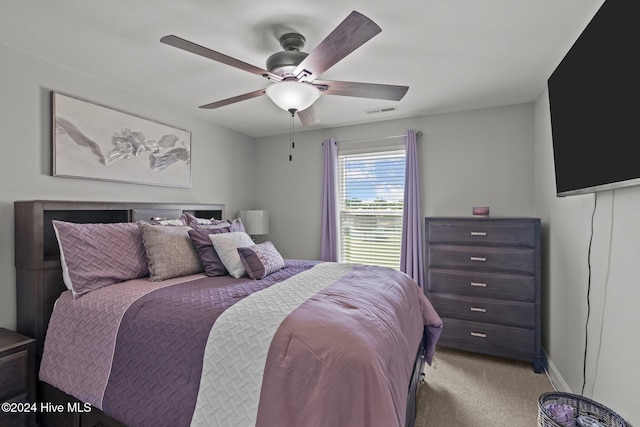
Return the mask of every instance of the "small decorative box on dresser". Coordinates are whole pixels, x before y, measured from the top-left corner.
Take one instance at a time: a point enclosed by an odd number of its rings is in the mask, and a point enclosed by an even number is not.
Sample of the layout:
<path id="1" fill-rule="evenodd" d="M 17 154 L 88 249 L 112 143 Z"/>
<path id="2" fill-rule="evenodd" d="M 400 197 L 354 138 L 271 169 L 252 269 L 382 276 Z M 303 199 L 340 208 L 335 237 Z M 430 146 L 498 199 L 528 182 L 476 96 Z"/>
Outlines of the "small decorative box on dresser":
<path id="1" fill-rule="evenodd" d="M 518 218 L 433 217 L 425 219 L 426 241 L 427 287 L 428 297 L 443 320 L 444 326 L 438 345 L 470 351 L 532 362 L 535 373 L 543 370 L 540 329 L 540 305 L 541 241 L 540 220 L 536 218 Z"/>
<path id="2" fill-rule="evenodd" d="M 0 426 L 6 427 L 21 426 L 32 426 L 36 424 L 35 375 L 35 340 L 6 329 L 0 327 L 0 401 L 2 405 L 0 412 Z"/>

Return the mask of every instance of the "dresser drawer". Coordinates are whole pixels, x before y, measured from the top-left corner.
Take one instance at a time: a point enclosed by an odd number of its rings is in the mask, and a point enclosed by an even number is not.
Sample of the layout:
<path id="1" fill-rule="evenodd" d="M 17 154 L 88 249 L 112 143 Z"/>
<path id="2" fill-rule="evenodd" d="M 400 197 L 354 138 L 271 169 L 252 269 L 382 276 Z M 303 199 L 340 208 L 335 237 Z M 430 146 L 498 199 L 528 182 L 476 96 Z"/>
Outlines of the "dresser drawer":
<path id="1" fill-rule="evenodd" d="M 435 267 L 442 267 L 461 268 L 473 270 L 489 270 L 529 274 L 533 275 L 536 271 L 536 251 L 532 248 L 513 248 L 491 247 L 464 246 L 450 245 L 429 245 L 428 250 L 428 266 L 432 268 Z"/>
<path id="2" fill-rule="evenodd" d="M 28 425 L 30 415 L 35 415 L 35 411 L 31 411 L 34 407 L 29 405 L 29 411 L 25 410 L 21 411 L 11 412 L 0 411 L 0 426 L 5 427 L 23 427 Z M 3 400 L 1 402 L 16 403 L 29 403 L 27 391 L 25 393 L 7 401 Z M 30 405 L 34 405 L 34 403 L 30 403 Z"/>
<path id="3" fill-rule="evenodd" d="M 469 321 L 442 317 L 444 326 L 438 344 L 443 346 L 488 353 L 515 352 L 522 354 L 535 354 L 535 330 Z"/>
<path id="4" fill-rule="evenodd" d="M 535 328 L 535 306 L 533 303 L 466 297 L 445 294 L 431 293 L 429 299 L 440 316 L 479 322 L 493 323 L 495 324 L 528 328 Z"/>
<path id="5" fill-rule="evenodd" d="M 432 269 L 427 271 L 429 287 L 431 292 L 465 295 L 473 297 L 490 298 L 529 302 L 535 302 L 536 283 L 534 275 L 520 275 L 460 270 Z"/>
<path id="6" fill-rule="evenodd" d="M 451 243 L 470 244 L 493 245 L 518 246 L 536 247 L 536 230 L 533 223 L 484 220 L 478 220 L 476 221 L 429 221 L 427 230 L 429 243 Z"/>
<path id="7" fill-rule="evenodd" d="M 28 355 L 28 351 L 23 350 L 0 358 L 0 399 L 12 398 L 15 394 L 28 390 L 28 366 L 29 360 Z"/>

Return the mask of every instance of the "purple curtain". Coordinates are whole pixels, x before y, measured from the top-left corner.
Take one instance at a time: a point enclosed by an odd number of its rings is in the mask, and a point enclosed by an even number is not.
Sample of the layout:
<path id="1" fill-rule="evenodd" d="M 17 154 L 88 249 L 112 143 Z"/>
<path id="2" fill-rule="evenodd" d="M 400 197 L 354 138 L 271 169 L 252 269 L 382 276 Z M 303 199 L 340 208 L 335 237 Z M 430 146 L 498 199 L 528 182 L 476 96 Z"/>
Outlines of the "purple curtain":
<path id="1" fill-rule="evenodd" d="M 408 129 L 406 139 L 406 161 L 404 195 L 404 203 L 401 248 L 400 270 L 404 272 L 415 280 L 422 289 L 424 285 L 423 246 L 421 228 L 422 221 L 421 214 L 421 208 L 419 184 L 419 175 L 416 136 L 415 130 Z"/>
<path id="2" fill-rule="evenodd" d="M 321 252 L 320 259 L 323 261 L 338 261 L 338 230 L 337 199 L 336 187 L 337 177 L 337 143 L 335 139 L 328 139 L 323 142 L 324 161 L 323 180 L 322 203 L 321 247 Z"/>

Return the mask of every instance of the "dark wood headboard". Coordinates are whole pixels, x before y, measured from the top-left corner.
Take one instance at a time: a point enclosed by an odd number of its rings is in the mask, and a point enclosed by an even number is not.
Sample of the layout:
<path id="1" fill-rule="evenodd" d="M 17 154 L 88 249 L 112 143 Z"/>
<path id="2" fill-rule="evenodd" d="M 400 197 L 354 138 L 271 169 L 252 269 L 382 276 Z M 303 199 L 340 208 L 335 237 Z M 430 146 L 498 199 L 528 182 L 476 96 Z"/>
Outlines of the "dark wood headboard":
<path id="1" fill-rule="evenodd" d="M 107 202 L 65 201 L 36 201 L 14 201 L 16 286 L 17 298 L 17 331 L 36 340 L 37 356 L 39 361 L 42 352 L 46 331 L 54 304 L 60 293 L 67 289 L 63 281 L 58 244 L 51 221 L 58 220 L 80 223 L 100 223 L 131 222 L 156 218 L 176 219 L 185 211 L 201 218 L 224 218 L 224 204 L 169 203 Z"/>

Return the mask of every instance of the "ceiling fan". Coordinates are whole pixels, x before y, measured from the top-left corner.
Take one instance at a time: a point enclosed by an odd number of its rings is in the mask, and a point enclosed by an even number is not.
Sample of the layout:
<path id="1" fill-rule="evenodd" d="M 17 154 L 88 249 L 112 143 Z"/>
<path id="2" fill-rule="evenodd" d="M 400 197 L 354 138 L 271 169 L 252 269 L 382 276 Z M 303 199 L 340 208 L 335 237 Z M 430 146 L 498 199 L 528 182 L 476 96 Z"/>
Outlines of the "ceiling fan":
<path id="1" fill-rule="evenodd" d="M 168 35 L 161 38 L 161 42 L 266 78 L 272 82 L 268 87 L 212 103 L 200 106 L 205 109 L 213 109 L 264 95 L 268 96 L 279 107 L 291 113 L 292 117 L 296 112 L 303 125 L 310 125 L 318 122 L 313 105 L 321 94 L 380 99 L 398 101 L 402 99 L 408 90 L 408 86 L 325 80 L 317 79 L 320 75 L 356 49 L 381 32 L 381 28 L 370 19 L 354 10 L 317 46 L 309 53 L 302 52 L 306 39 L 300 34 L 292 32 L 282 35 L 279 39 L 280 44 L 284 50 L 271 55 L 266 62 L 266 69 L 255 66 L 173 35 Z"/>

